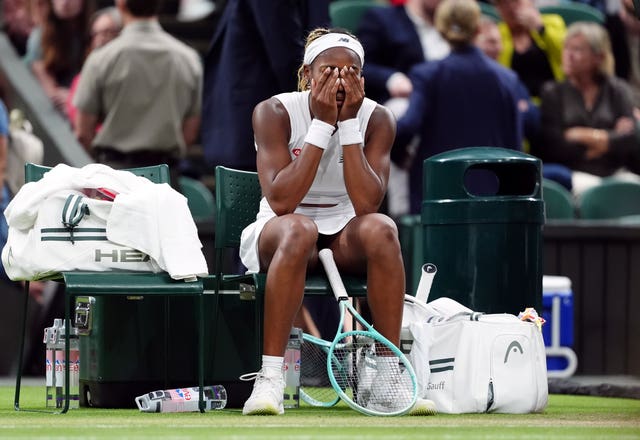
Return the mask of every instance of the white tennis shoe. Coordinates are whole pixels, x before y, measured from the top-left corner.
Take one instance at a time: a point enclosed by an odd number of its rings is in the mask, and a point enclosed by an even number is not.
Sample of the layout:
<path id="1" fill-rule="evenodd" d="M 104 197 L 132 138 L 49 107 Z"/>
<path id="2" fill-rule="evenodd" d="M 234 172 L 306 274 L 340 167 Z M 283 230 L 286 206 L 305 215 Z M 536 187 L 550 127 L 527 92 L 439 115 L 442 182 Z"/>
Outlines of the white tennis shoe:
<path id="1" fill-rule="evenodd" d="M 284 388 L 284 380 L 282 375 L 268 376 L 261 371 L 257 373 L 251 373 L 255 376 L 255 381 L 252 392 L 250 396 L 245 403 L 243 409 L 243 415 L 279 415 L 284 414 L 283 400 Z"/>
<path id="2" fill-rule="evenodd" d="M 415 404 L 412 408 L 408 413 L 408 415 L 413 416 L 426 416 L 433 415 L 437 414 L 437 409 L 435 403 L 431 400 L 418 397 Z"/>

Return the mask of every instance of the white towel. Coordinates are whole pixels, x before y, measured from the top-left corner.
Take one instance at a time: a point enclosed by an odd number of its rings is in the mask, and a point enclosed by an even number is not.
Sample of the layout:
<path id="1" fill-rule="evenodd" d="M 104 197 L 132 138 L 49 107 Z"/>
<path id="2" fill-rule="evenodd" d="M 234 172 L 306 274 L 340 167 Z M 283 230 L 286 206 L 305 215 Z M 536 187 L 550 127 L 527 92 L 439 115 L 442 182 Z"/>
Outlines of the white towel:
<path id="1" fill-rule="evenodd" d="M 202 245 L 198 237 L 197 228 L 190 213 L 185 197 L 166 184 L 141 187 L 127 194 L 121 194 L 116 197 L 107 222 L 107 237 L 110 241 L 142 251 L 152 258 L 175 279 L 193 280 L 197 276 L 204 276 L 208 274 L 207 264 L 201 249 Z"/>

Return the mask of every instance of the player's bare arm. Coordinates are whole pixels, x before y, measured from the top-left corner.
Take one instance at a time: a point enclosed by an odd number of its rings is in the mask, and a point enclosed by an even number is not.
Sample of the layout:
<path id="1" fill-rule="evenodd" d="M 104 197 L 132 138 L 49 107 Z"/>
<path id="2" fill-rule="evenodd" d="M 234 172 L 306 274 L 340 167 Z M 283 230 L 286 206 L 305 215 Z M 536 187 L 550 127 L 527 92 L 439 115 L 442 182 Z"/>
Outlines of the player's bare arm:
<path id="1" fill-rule="evenodd" d="M 271 98 L 257 105 L 253 114 L 253 125 L 257 147 L 257 169 L 263 193 L 276 215 L 283 215 L 294 211 L 311 186 L 321 158 L 323 150 L 319 148 L 303 148 L 300 154 L 296 160 L 292 160 L 288 147 L 288 142 L 290 135 L 290 126 L 288 113 L 282 104 L 276 98 Z"/>
<path id="2" fill-rule="evenodd" d="M 376 212 L 382 202 L 386 190 L 390 166 L 389 157 L 395 134 L 395 119 L 389 110 L 384 107 L 378 105 L 371 116 L 364 138 L 364 148 L 360 145 L 351 145 L 343 146 L 344 170 L 345 185 L 354 206 L 357 215 L 361 215 Z M 355 117 L 364 99 L 364 80 L 354 68 L 344 68 L 342 74 L 343 84 L 345 92 L 345 100 L 340 113 L 340 120 L 346 120 Z"/>

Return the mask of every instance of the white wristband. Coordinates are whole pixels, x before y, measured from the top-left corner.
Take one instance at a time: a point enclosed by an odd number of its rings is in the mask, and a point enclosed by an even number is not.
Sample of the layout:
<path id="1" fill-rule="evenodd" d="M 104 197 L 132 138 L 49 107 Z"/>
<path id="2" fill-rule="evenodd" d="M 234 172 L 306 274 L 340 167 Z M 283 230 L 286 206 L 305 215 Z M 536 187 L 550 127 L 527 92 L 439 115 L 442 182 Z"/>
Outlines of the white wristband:
<path id="1" fill-rule="evenodd" d="M 308 131 L 305 137 L 304 142 L 315 146 L 324 150 L 328 147 L 330 139 L 335 129 L 332 125 L 318 119 L 314 118 L 311 123 L 309 127 Z"/>
<path id="2" fill-rule="evenodd" d="M 363 142 L 363 137 L 360 131 L 360 124 L 358 118 L 354 118 L 338 122 L 338 131 L 341 145 L 361 145 Z"/>

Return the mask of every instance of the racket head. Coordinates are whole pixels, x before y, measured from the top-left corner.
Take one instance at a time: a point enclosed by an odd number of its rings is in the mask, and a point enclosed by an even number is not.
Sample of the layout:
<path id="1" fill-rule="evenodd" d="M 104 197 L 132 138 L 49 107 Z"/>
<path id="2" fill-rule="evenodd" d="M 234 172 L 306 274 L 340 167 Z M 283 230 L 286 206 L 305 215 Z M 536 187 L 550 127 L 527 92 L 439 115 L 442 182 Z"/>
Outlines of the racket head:
<path id="1" fill-rule="evenodd" d="M 329 379 L 327 372 L 327 357 L 331 344 L 327 341 L 303 332 L 303 340 L 301 352 L 300 398 L 309 405 L 317 407 L 333 407 L 340 399 Z"/>
<path id="2" fill-rule="evenodd" d="M 367 415 L 380 416 L 396 416 L 408 413 L 417 401 L 417 380 L 413 369 L 405 355 L 385 337 L 375 331 L 353 330 L 338 335 L 331 345 L 327 359 L 327 372 L 334 389 L 343 401 L 352 408 Z"/>

